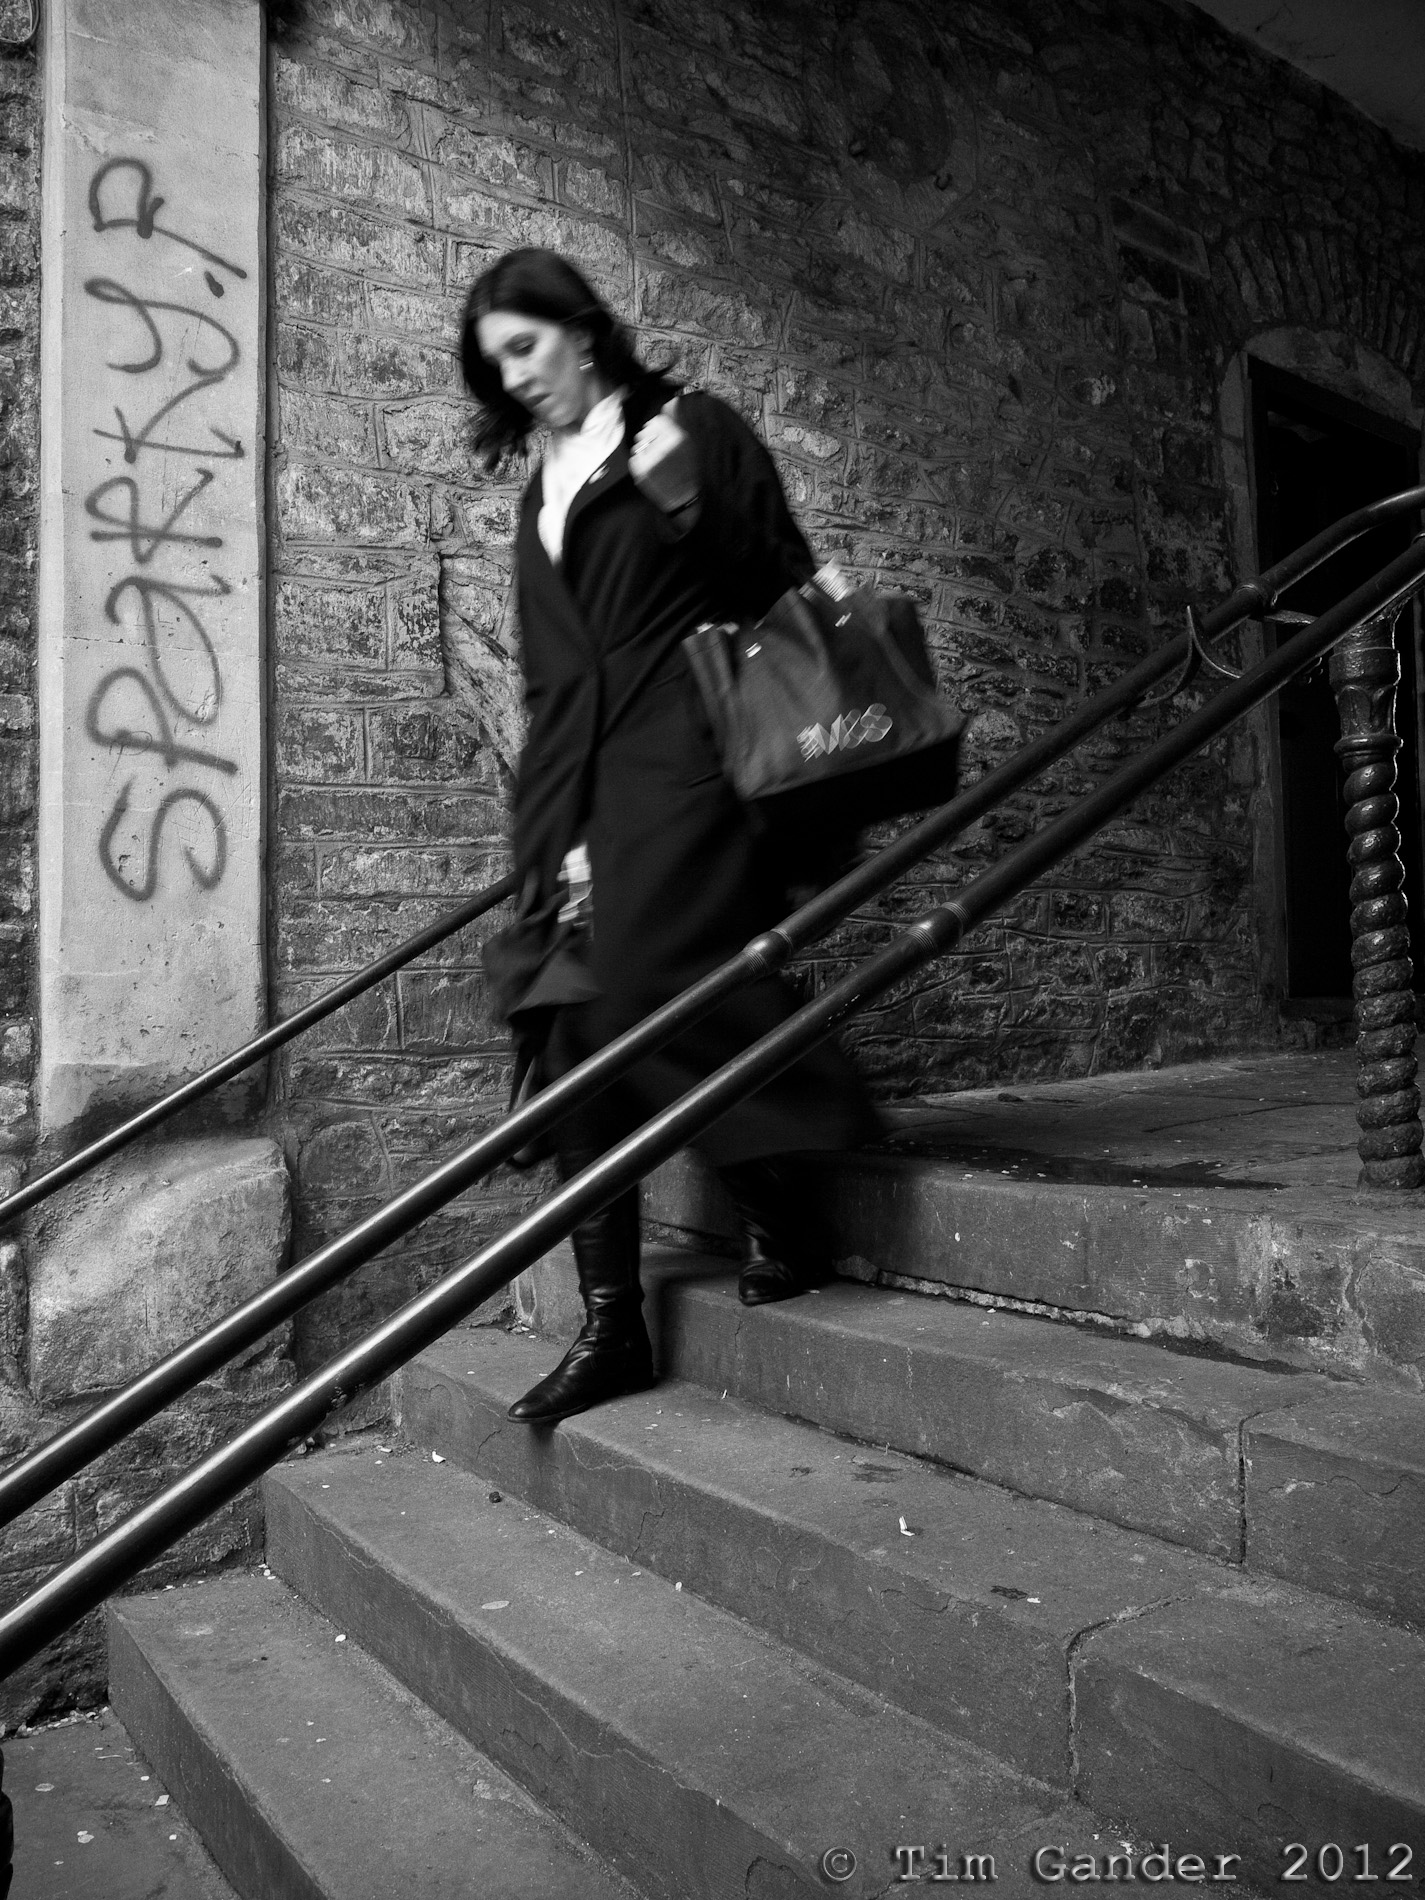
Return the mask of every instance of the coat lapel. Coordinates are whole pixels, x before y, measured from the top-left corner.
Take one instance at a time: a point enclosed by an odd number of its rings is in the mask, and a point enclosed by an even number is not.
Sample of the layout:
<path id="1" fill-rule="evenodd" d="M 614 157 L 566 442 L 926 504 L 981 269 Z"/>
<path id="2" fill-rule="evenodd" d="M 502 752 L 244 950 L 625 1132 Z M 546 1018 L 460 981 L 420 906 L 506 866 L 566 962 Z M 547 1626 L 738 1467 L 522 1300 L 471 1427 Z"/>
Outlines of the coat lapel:
<path id="1" fill-rule="evenodd" d="M 566 549 L 570 546 L 572 531 L 577 520 L 590 507 L 594 505 L 630 473 L 626 437 L 595 470 L 576 493 L 571 503 L 565 525 L 564 544 Z"/>
<path id="2" fill-rule="evenodd" d="M 537 473 L 527 492 L 518 534 L 517 557 L 523 583 L 539 599 L 541 612 L 557 639 L 570 642 L 585 656 L 593 656 L 594 648 L 584 617 L 567 582 L 563 569 L 550 560 L 538 530 L 538 518 L 542 500 L 542 477 Z M 527 659 L 537 661 L 537 655 L 527 653 Z"/>

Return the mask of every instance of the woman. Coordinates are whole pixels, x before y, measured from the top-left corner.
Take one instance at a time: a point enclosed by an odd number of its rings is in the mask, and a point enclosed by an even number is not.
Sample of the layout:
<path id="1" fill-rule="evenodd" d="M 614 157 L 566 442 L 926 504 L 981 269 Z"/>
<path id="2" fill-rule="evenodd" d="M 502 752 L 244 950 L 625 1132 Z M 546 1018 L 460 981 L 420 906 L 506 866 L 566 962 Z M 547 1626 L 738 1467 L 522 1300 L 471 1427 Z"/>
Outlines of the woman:
<path id="1" fill-rule="evenodd" d="M 550 252 L 523 249 L 505 256 L 472 286 L 462 333 L 463 375 L 478 406 L 475 445 L 492 471 L 543 430 L 545 455 L 524 496 L 515 550 L 529 729 L 514 800 L 514 862 L 524 881 L 517 919 L 486 951 L 493 1000 L 541 1082 L 552 1081 L 733 954 L 788 910 L 782 872 L 727 785 L 681 642 L 701 621 L 760 617 L 786 589 L 810 579 L 814 565 L 765 448 L 730 408 L 709 395 L 688 393 L 638 360 L 624 331 L 575 267 Z M 826 1276 L 828 1245 L 793 1188 L 794 1153 L 847 1147 L 876 1133 L 875 1117 L 845 1057 L 825 1043 L 716 1123 L 696 1144 L 728 1188 L 746 1236 L 739 1294 L 748 1305 L 790 1297 Z M 586 1324 L 562 1364 L 510 1409 L 512 1418 L 544 1424 L 654 1382 L 638 1277 L 638 1197 L 631 1190 L 573 1232 Z M 785 987 L 769 977 L 742 992 L 553 1131 L 564 1180 L 790 1014 Z"/>

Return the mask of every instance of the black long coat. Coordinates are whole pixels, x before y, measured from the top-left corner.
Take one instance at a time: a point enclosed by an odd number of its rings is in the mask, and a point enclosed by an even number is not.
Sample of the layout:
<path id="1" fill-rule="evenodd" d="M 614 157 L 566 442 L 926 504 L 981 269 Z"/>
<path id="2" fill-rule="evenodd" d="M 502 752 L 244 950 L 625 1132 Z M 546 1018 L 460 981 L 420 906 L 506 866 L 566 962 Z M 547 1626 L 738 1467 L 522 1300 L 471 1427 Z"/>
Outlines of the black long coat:
<path id="1" fill-rule="evenodd" d="M 519 920 L 486 950 L 494 1002 L 524 1036 L 546 1040 L 543 1075 L 551 1080 L 725 960 L 789 909 L 781 869 L 728 787 L 681 641 L 700 621 L 761 615 L 784 590 L 809 578 L 814 566 L 765 447 L 729 407 L 705 393 L 684 394 L 676 413 L 698 449 L 704 503 L 695 529 L 680 538 L 629 474 L 627 449 L 649 409 L 629 401 L 624 442 L 575 496 L 567 519 L 561 568 L 550 562 L 536 529 L 543 491 L 537 474 L 524 497 L 517 543 L 518 585 L 529 730 L 518 773 L 514 812 L 515 865 L 524 880 Z M 789 1151 L 846 1147 L 871 1137 L 878 1126 L 862 1087 L 838 1048 L 825 1043 L 716 1124 L 697 1144 L 715 1165 Z M 615 1085 L 596 1110 L 610 1142 L 673 1100 L 792 1012 L 787 987 L 771 977 L 749 987 Z M 575 941 L 556 923 L 563 855 L 580 836 L 587 840 L 593 871 L 593 931 Z"/>

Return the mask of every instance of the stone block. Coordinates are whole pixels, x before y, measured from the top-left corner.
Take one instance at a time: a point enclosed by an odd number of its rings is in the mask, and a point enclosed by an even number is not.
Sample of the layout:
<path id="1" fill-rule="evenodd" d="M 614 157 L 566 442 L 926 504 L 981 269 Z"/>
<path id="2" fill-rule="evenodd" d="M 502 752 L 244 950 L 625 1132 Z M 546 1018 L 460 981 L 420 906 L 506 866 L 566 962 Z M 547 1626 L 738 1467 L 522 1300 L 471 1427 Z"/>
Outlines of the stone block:
<path id="1" fill-rule="evenodd" d="M 30 1075 L 34 1054 L 34 1031 L 31 1022 L 13 1023 L 0 1030 L 0 1075 L 8 1078 L 26 1078 Z"/>
<path id="2" fill-rule="evenodd" d="M 628 216 L 628 194 L 624 184 L 601 169 L 570 161 L 563 168 L 563 195 L 567 203 L 580 209 L 620 219 Z"/>
<path id="3" fill-rule="evenodd" d="M 328 331 L 284 320 L 277 325 L 277 368 L 282 384 L 320 390 L 333 389 L 336 381 L 336 340 Z"/>
<path id="4" fill-rule="evenodd" d="M 280 130 L 275 141 L 275 161 L 279 176 L 340 199 L 389 211 L 405 217 L 425 217 L 428 211 L 424 178 L 420 165 L 411 158 L 382 147 L 358 143 L 303 124 L 289 124 Z"/>
<path id="5" fill-rule="evenodd" d="M 273 215 L 279 246 L 360 272 L 392 277 L 407 283 L 441 284 L 444 267 L 444 241 L 434 232 L 404 223 L 387 222 L 344 204 L 316 202 L 279 190 Z"/>
<path id="6" fill-rule="evenodd" d="M 487 185 L 518 188 L 528 192 L 548 196 L 553 178 L 552 164 L 542 153 L 504 134 L 473 131 L 461 124 L 452 124 L 441 139 L 436 153 L 440 163 L 478 179 Z"/>
<path id="7" fill-rule="evenodd" d="M 347 327 L 363 324 L 366 312 L 363 280 L 355 274 L 323 268 L 301 257 L 280 253 L 276 262 L 275 305 L 285 317 Z"/>
<path id="8" fill-rule="evenodd" d="M 393 985 L 388 982 L 368 990 L 329 1017 L 309 1028 L 301 1040 L 304 1051 L 338 1048 L 395 1048 L 398 1043 L 396 1004 Z M 356 965 L 359 958 L 391 946 L 373 942 L 369 921 L 361 918 L 356 935 L 358 941 L 342 940 L 335 946 L 339 955 L 330 954 L 327 931 L 318 939 L 318 950 L 329 949 L 318 961 L 327 968 Z M 330 974 L 313 980 L 284 979 L 275 992 L 280 1014 L 285 1016 L 311 1002 L 332 986 Z M 305 947 L 300 943 L 281 946 L 290 958 L 296 948 Z M 398 936 L 404 939 L 412 926 L 404 920 Z"/>
<path id="9" fill-rule="evenodd" d="M 34 809 L 36 766 L 36 749 L 32 737 L 8 738 L 5 745 L 0 751 L 0 825 L 13 825 L 30 816 Z"/>
<path id="10" fill-rule="evenodd" d="M 308 456 L 341 461 L 370 463 L 375 461 L 375 433 L 369 409 L 364 403 L 346 401 L 326 395 L 282 388 L 279 397 L 279 430 L 284 445 Z"/>
<path id="11" fill-rule="evenodd" d="M 278 808 L 282 835 L 293 838 L 368 841 L 373 843 L 480 842 L 501 835 L 504 810 L 493 787 L 448 794 L 389 788 L 291 788 L 279 791 Z"/>
<path id="12" fill-rule="evenodd" d="M 370 774 L 373 779 L 414 783 L 447 783 L 494 784 L 493 758 L 488 747 L 462 723 L 431 709 L 374 711 L 369 720 L 371 748 Z"/>
<path id="13" fill-rule="evenodd" d="M 284 780 L 325 782 L 360 777 L 364 757 L 361 716 L 289 704 L 280 710 L 276 736 L 276 760 L 278 772 Z"/>
<path id="14" fill-rule="evenodd" d="M 302 1146 L 298 1175 L 304 1190 L 349 1189 L 358 1182 L 367 1192 L 390 1192 L 389 1168 L 378 1132 L 368 1120 L 355 1118 L 332 1123 L 316 1132 Z"/>
<path id="15" fill-rule="evenodd" d="M 431 897 L 452 905 L 493 882 L 503 873 L 503 855 L 488 848 L 472 847 L 410 848 L 339 847 L 322 853 L 322 889 L 324 897 Z M 459 956 L 461 943 L 467 946 L 479 941 L 480 924 L 469 934 L 462 932 L 445 946 L 445 953 Z"/>
<path id="16" fill-rule="evenodd" d="M 338 347 L 338 372 L 342 388 L 347 394 L 392 397 L 420 395 L 453 388 L 456 378 L 456 361 L 449 347 L 442 349 L 405 338 L 344 335 Z"/>
<path id="17" fill-rule="evenodd" d="M 403 481 L 315 464 L 293 464 L 280 472 L 277 483 L 277 510 L 283 533 L 293 540 L 329 541 L 334 539 L 399 546 L 415 546 L 423 542 L 428 505 L 424 494 Z"/>
<path id="18" fill-rule="evenodd" d="M 274 640 L 279 655 L 286 660 L 336 660 L 380 665 L 386 658 L 385 604 L 382 589 L 370 587 L 326 586 L 284 579 L 277 587 L 274 618 Z"/>
<path id="19" fill-rule="evenodd" d="M 290 1232 L 288 1178 L 279 1148 L 271 1140 L 207 1137 L 149 1149 L 103 1167 L 63 1194 L 38 1222 L 32 1248 L 29 1296 L 31 1385 L 38 1398 L 53 1399 L 120 1386 L 270 1282 L 286 1264 Z M 271 1340 L 242 1356 L 248 1358 L 269 1348 Z"/>
<path id="20" fill-rule="evenodd" d="M 479 972 L 406 971 L 398 979 L 401 997 L 402 1045 L 409 1050 L 472 1049 L 504 1040 L 505 1030 L 489 1013 L 484 980 Z"/>
<path id="21" fill-rule="evenodd" d="M 458 333 L 462 304 L 455 298 L 437 296 L 407 287 L 367 283 L 367 298 L 371 327 L 376 330 L 419 335 L 448 342 Z"/>
<path id="22" fill-rule="evenodd" d="M 1286 1870 L 1285 1843 L 1367 1843 L 1420 1842 L 1425 1835 L 1419 1707 L 1425 1688 L 1425 1647 L 1418 1636 L 1304 1592 L 1248 1581 L 1193 1600 L 1155 1607 L 1138 1619 L 1090 1632 L 1077 1652 L 1074 1674 L 1079 1796 L 1101 1813 L 1128 1814 L 1154 1842 L 1171 1841 L 1174 1853 L 1241 1855 L 1235 1875 L 1276 1889 Z"/>
<path id="23" fill-rule="evenodd" d="M 273 65 L 273 99 L 280 112 L 293 112 L 322 124 L 339 125 L 399 142 L 409 136 L 409 122 L 402 102 L 377 86 L 353 82 L 350 78 L 327 67 L 301 64 L 279 54 Z"/>
<path id="24" fill-rule="evenodd" d="M 27 924 L 11 923 L 0 925 L 0 1016 L 20 1016 L 28 1008 L 30 995 L 30 968 L 32 931 Z"/>
<path id="25" fill-rule="evenodd" d="M 405 472 L 467 482 L 475 476 L 477 469 L 470 442 L 470 406 L 463 398 L 453 394 L 445 398 L 414 402 L 384 409 L 381 416 L 386 466 Z"/>
<path id="26" fill-rule="evenodd" d="M 1245 1430 L 1248 1562 L 1328 1595 L 1349 1598 L 1383 1614 L 1425 1623 L 1425 1396 L 1351 1386 L 1337 1389 L 1290 1410 L 1270 1412 L 1248 1420 Z"/>

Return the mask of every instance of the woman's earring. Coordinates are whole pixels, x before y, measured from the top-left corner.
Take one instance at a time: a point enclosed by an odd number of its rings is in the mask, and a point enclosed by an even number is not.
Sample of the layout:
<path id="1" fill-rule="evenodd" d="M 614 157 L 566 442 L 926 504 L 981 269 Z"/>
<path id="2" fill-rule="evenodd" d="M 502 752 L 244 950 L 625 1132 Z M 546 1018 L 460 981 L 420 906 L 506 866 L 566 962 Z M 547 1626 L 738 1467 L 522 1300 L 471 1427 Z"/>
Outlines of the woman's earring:
<path id="1" fill-rule="evenodd" d="M 579 358 L 579 366 L 582 372 L 586 374 L 590 373 L 595 367 L 594 357 L 590 354 L 585 354 Z"/>

